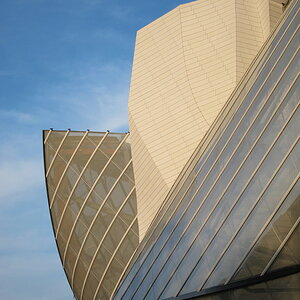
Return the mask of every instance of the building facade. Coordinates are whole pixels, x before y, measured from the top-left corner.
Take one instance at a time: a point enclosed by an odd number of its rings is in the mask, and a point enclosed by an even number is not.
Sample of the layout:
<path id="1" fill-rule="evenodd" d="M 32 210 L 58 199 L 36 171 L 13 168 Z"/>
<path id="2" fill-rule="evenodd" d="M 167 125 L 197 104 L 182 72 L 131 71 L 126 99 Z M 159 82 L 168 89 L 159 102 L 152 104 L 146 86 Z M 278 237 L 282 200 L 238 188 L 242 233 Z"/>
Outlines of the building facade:
<path id="1" fill-rule="evenodd" d="M 130 134 L 60 131 L 44 131 L 45 172 L 51 216 L 56 239 L 63 265 L 76 299 L 84 300 L 113 299 L 298 299 L 300 295 L 300 250 L 299 246 L 300 196 L 300 145 L 299 141 L 300 123 L 300 48 L 299 20 L 300 4 L 298 0 L 281 2 L 268 0 L 245 1 L 239 0 L 204 0 L 181 5 L 139 31 L 137 35 L 129 102 L 129 116 Z"/>
<path id="2" fill-rule="evenodd" d="M 181 5 L 138 31 L 136 41 L 129 100 L 129 125 L 131 134 L 133 162 L 136 176 L 137 199 L 140 235 L 141 240 L 178 175 L 211 125 L 272 30 L 275 21 L 280 15 L 273 12 L 272 7 L 281 9 L 281 5 L 268 0 L 245 1 L 241 0 L 212 0 L 208 1 L 196 1 Z"/>
<path id="3" fill-rule="evenodd" d="M 251 277 L 258 277 L 282 267 L 299 264 L 299 246 L 296 246 L 299 235 L 299 202 L 300 198 L 299 171 L 300 162 L 299 151 L 300 114 L 299 107 L 300 84 L 299 77 L 299 2 L 294 4 L 294 10 L 287 16 L 269 39 L 232 95 L 206 137 L 201 143 L 185 174 L 165 201 L 164 205 L 141 244 L 126 277 L 120 286 L 115 299 L 164 299 L 207 290 Z"/>

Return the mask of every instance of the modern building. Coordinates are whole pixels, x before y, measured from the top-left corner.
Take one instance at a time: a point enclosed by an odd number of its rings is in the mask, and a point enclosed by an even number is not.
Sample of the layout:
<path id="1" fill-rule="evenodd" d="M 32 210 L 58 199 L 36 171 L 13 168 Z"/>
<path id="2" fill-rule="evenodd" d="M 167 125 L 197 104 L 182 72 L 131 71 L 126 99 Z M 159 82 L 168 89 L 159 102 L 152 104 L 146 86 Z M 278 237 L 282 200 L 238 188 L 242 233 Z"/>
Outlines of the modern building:
<path id="1" fill-rule="evenodd" d="M 103 133 L 92 132 L 60 131 L 44 131 L 44 146 L 45 170 L 50 211 L 55 236 L 62 263 L 70 284 L 77 299 L 91 299 L 96 292 L 102 300 L 103 295 L 109 294 L 120 279 L 125 267 L 138 245 L 139 239 L 137 219 L 137 211 L 136 196 L 129 138 L 129 134 Z"/>
<path id="2" fill-rule="evenodd" d="M 142 239 L 156 213 L 185 164 L 211 125 L 272 30 L 276 19 L 281 15 L 281 6 L 272 1 L 266 0 L 245 1 L 241 0 L 200 0 L 181 5 L 137 32 L 129 101 L 129 125 L 131 134 L 133 162 L 136 178 L 137 198 L 140 238 Z"/>
<path id="3" fill-rule="evenodd" d="M 56 239 L 62 262 L 77 300 L 120 299 L 300 299 L 300 246 L 299 242 L 300 200 L 300 145 L 299 141 L 300 123 L 300 62 L 299 1 L 243 0 L 202 0 L 181 5 L 139 31 L 137 35 L 129 102 L 129 118 L 130 134 L 60 131 L 44 131 L 45 171 L 50 209 Z"/>

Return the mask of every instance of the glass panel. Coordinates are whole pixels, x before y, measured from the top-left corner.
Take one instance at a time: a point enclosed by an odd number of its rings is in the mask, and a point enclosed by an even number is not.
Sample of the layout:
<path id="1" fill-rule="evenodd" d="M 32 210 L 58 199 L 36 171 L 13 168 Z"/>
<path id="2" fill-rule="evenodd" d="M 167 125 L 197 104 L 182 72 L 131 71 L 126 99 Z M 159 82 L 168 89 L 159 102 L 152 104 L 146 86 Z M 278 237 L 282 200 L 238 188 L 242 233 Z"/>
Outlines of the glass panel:
<path id="1" fill-rule="evenodd" d="M 273 126 L 265 132 L 261 140 L 256 146 L 237 176 L 228 190 L 226 186 L 237 168 L 241 163 L 238 158 L 244 153 L 244 157 L 248 153 L 250 146 L 253 146 L 258 134 L 262 132 L 261 127 L 268 121 L 267 117 L 267 113 L 264 109 L 260 117 L 248 133 L 244 141 L 238 149 L 237 155 L 233 156 L 232 163 L 228 167 L 220 178 L 218 183 L 211 192 L 203 206 L 201 207 L 197 216 L 193 221 L 189 229 L 184 236 L 178 247 L 172 255 L 174 259 L 169 261 L 157 281 L 160 286 L 169 278 L 171 278 L 171 272 L 183 257 L 198 231 L 193 229 L 201 229 L 205 226 L 197 241 L 193 246 L 192 250 L 195 254 L 190 254 L 186 257 L 184 262 L 178 272 L 183 280 L 188 268 L 183 267 L 190 264 L 197 259 L 194 256 L 199 257 L 202 250 L 208 242 L 219 225 L 231 208 L 231 204 L 241 192 L 245 186 L 245 184 L 268 149 L 284 123 L 285 119 L 281 115 L 287 111 L 286 107 L 289 102 L 290 111 L 297 102 L 294 98 L 291 102 L 286 101 L 274 118 L 272 122 Z M 262 179 L 254 183 L 251 193 L 247 192 L 253 200 L 262 188 L 264 183 L 272 174 L 272 169 L 265 169 Z M 162 265 L 171 254 L 163 251 L 164 257 L 158 256 L 157 266 Z M 177 228 L 168 243 L 168 248 L 172 249 L 172 242 L 178 242 L 178 234 L 176 235 Z M 172 279 L 172 287 L 168 290 L 174 290 L 174 286 L 181 286 Z M 268 113 L 274 112 L 274 107 L 267 105 Z M 247 213 L 247 208 L 252 202 L 248 200 L 243 210 Z M 221 196 L 224 197 L 217 207 L 214 205 Z M 291 144 L 281 138 L 281 143 L 285 145 Z M 186 219 L 192 215 L 192 209 L 189 214 L 188 209 Z M 152 287 L 156 292 L 159 290 L 156 284 Z M 241 216 L 235 216 L 235 222 L 241 219 Z M 206 225 L 207 219 L 212 212 L 213 214 Z M 154 276 L 150 271 L 149 277 Z M 271 102 L 273 105 L 276 106 L 276 102 Z M 232 164 L 235 169 L 231 169 Z M 277 128 L 274 130 L 275 124 Z M 202 190 L 200 192 L 202 196 Z M 190 257 L 190 260 L 186 260 Z M 145 286 L 147 285 L 145 280 Z"/>
<path id="2" fill-rule="evenodd" d="M 95 145 L 97 145 L 101 142 L 103 142 L 103 137 L 104 137 L 106 133 L 102 132 L 96 132 L 90 131 L 87 136 L 87 138 Z"/>
<path id="3" fill-rule="evenodd" d="M 95 153 L 88 165 L 82 176 L 82 178 L 92 186 L 96 180 L 98 176 L 105 166 L 108 161 L 108 160 L 107 156 L 103 155 L 103 153 L 98 150 Z"/>
<path id="4" fill-rule="evenodd" d="M 298 225 L 281 251 L 271 266 L 268 271 L 269 272 L 282 268 L 300 264 L 300 245 L 299 241 L 300 237 L 300 228 L 299 223 Z M 298 204 L 298 209 L 299 207 L 299 202 Z"/>
<path id="5" fill-rule="evenodd" d="M 99 279 L 96 278 L 93 274 L 94 273 L 90 273 L 89 276 L 87 283 L 88 284 L 88 288 L 85 288 L 83 294 L 83 298 L 81 299 L 93 299 L 94 293 L 99 283 Z M 107 298 L 100 298 L 103 299 L 109 299 Z M 79 299 L 78 297 L 77 299 Z M 97 299 L 99 299 L 98 297 Z"/>
<path id="6" fill-rule="evenodd" d="M 73 226 L 75 222 L 78 217 L 78 214 L 86 196 L 89 191 L 89 189 L 83 181 L 80 181 L 77 187 L 73 192 L 65 211 L 64 216 L 62 216 L 61 224 L 60 227 L 60 231 L 63 231 L 66 236 L 70 236 L 69 235 Z"/>
<path id="7" fill-rule="evenodd" d="M 88 160 L 92 154 L 95 149 L 95 145 L 89 140 L 86 137 L 83 142 L 81 144 L 79 148 L 75 154 L 71 162 L 70 167 L 71 168 L 79 175 L 83 169 L 85 167 Z"/>
<path id="8" fill-rule="evenodd" d="M 114 221 L 105 239 L 104 239 L 103 244 L 112 254 L 117 247 L 120 241 L 123 237 L 128 227 L 118 216 Z"/>
<path id="9" fill-rule="evenodd" d="M 84 245 L 84 246 L 80 255 L 80 259 L 82 259 L 89 267 L 91 263 L 95 253 L 99 245 L 99 241 L 97 237 L 91 233 L 92 234 L 89 234 Z"/>
<path id="10" fill-rule="evenodd" d="M 134 184 L 130 181 L 126 175 L 124 173 L 114 188 L 107 200 L 108 205 L 109 205 L 116 211 L 120 208 L 127 196 L 134 186 Z"/>
<path id="11" fill-rule="evenodd" d="M 100 287 L 99 291 L 96 297 L 97 300 L 100 299 L 109 299 L 110 297 L 110 293 L 107 292 L 103 286 L 101 287 Z"/>
<path id="12" fill-rule="evenodd" d="M 47 178 L 47 185 L 51 187 L 54 192 L 60 179 L 66 167 L 66 163 L 60 156 L 56 156 L 55 162 L 53 164 L 49 174 Z M 53 193 L 49 193 L 50 203 L 52 203 L 52 201 Z"/>
<path id="13" fill-rule="evenodd" d="M 299 295 L 300 289 L 299 290 L 300 282 L 300 278 L 299 273 L 274 280 L 255 285 L 253 286 L 240 289 L 234 291 L 234 299 L 243 299 L 247 300 L 254 299 L 264 300 L 268 299 L 273 300 L 297 300 Z"/>
<path id="14" fill-rule="evenodd" d="M 71 246 L 69 246 L 67 254 L 65 261 L 64 266 L 66 273 L 68 276 L 69 280 L 71 279 L 72 273 L 77 256 L 77 255 L 74 250 L 73 250 Z"/>
<path id="15" fill-rule="evenodd" d="M 91 274 L 92 272 L 97 279 L 100 280 L 111 258 L 111 254 L 105 247 L 101 247 L 98 252 L 94 262 L 91 269 Z"/>
<path id="16" fill-rule="evenodd" d="M 71 158 L 71 157 L 75 151 L 76 147 L 78 146 L 81 141 L 84 134 L 84 132 L 69 132 L 68 136 L 67 136 L 62 145 L 58 153 L 58 154 L 65 162 L 69 162 Z"/>
<path id="17" fill-rule="evenodd" d="M 134 190 L 127 200 L 127 202 L 123 207 L 120 213 L 120 217 L 126 224 L 130 224 L 137 214 L 136 203 L 136 194 Z"/>
<path id="18" fill-rule="evenodd" d="M 53 224 L 54 230 L 56 233 L 57 228 L 60 218 L 60 213 L 61 209 L 60 204 L 60 195 L 57 195 L 57 197 L 58 201 L 55 201 L 51 209 L 51 213 Z M 54 193 L 52 189 L 50 190 Z M 63 203 L 63 200 L 62 201 Z"/>
<path id="19" fill-rule="evenodd" d="M 84 261 L 81 259 L 79 259 L 77 264 L 75 273 L 74 278 L 74 288 L 75 286 L 79 294 L 80 294 L 82 289 L 84 280 L 86 275 L 87 269 L 88 271 L 88 266 L 85 261 Z"/>
<path id="20" fill-rule="evenodd" d="M 188 203 L 188 202 L 185 198 L 180 206 L 181 212 L 172 217 L 160 238 L 156 241 L 157 237 L 160 233 L 161 228 L 164 227 L 169 217 L 174 212 L 174 204 L 168 211 L 166 215 L 163 219 L 153 231 L 153 235 L 145 247 L 140 257 L 132 267 L 129 273 L 123 282 L 118 292 L 116 299 L 120 299 L 128 285 L 131 284 L 128 292 L 124 295 L 129 299 L 138 284 L 144 277 L 155 258 L 158 255 L 161 248 L 165 246 L 165 250 L 168 254 L 170 250 L 169 245 L 170 244 L 164 245 L 164 243 L 170 235 L 180 216 L 183 212 L 182 207 Z M 242 96 L 248 91 L 248 87 L 243 89 L 242 93 L 237 96 L 241 97 L 236 101 L 238 103 L 243 101 L 241 106 L 234 118 L 230 123 L 229 128 L 223 133 L 222 138 L 219 144 L 223 146 L 229 139 L 229 137 L 233 130 L 237 125 L 245 111 L 250 106 L 250 110 L 244 122 L 244 125 L 247 129 L 247 126 L 254 117 L 259 108 L 264 102 L 260 98 L 256 104 L 255 101 L 251 107 L 250 104 L 262 83 L 269 74 L 271 69 L 282 52 L 295 28 L 291 28 L 283 38 L 279 46 L 271 57 L 269 62 L 262 70 L 261 67 L 265 61 L 265 57 L 261 59 L 256 71 L 258 72 L 263 71 L 256 80 L 254 75 L 249 82 L 249 87 L 254 83 L 250 92 L 246 99 L 242 99 Z M 287 64 L 287 55 L 290 55 L 290 50 L 289 53 L 284 55 L 280 63 L 271 75 L 269 82 L 264 89 L 263 93 L 269 94 L 271 90 L 274 86 L 279 75 Z M 286 21 L 285 26 L 297 26 L 298 21 L 297 20 L 292 23 Z M 220 160 L 219 169 L 225 162 L 221 156 Z M 229 147 L 226 151 L 228 156 L 233 152 Z M 211 188 L 211 177 L 207 182 L 209 183 L 207 189 Z M 271 48 L 274 48 L 278 40 L 276 37 L 276 43 L 272 42 Z M 240 141 L 240 135 L 236 135 L 236 142 Z M 220 153 L 220 149 L 212 155 L 212 157 Z M 137 279 L 131 283 L 130 282 L 135 275 Z M 186 213 L 189 219 L 192 216 Z M 195 208 L 199 207 L 199 201 Z M 201 271 L 205 273 L 205 267 Z M 176 199 L 174 203 L 181 200 Z M 262 95 L 263 99 L 267 95 Z M 189 196 L 188 200 L 190 200 L 192 196 Z M 138 269 L 142 264 L 142 269 Z M 195 260 L 190 264 L 193 265 Z M 151 251 L 151 249 L 154 244 L 154 247 Z M 202 172 L 209 172 L 207 170 Z M 178 285 L 175 284 L 177 289 Z"/>
<path id="21" fill-rule="evenodd" d="M 99 149 L 99 151 L 100 151 L 109 158 L 110 158 L 115 151 L 122 139 L 124 138 L 125 134 L 119 134 L 109 133 L 101 145 Z"/>
<path id="22" fill-rule="evenodd" d="M 120 264 L 125 266 L 131 257 L 133 253 L 138 245 L 138 236 L 133 232 L 134 228 L 132 229 L 130 229 L 126 237 L 123 241 L 116 254 L 115 255 L 116 259 L 118 260 Z M 137 230 L 137 220 L 135 223 L 135 230 Z"/>
<path id="23" fill-rule="evenodd" d="M 295 274 L 260 283 L 242 288 L 231 290 L 205 296 L 198 297 L 192 298 L 195 300 L 254 300 L 298 300 L 300 291 L 300 273 Z"/>
<path id="24" fill-rule="evenodd" d="M 104 199 L 107 195 L 111 189 L 113 185 L 114 184 L 121 173 L 121 170 L 114 165 L 115 164 L 110 163 L 106 168 L 97 183 L 94 189 L 94 191 L 100 198 Z"/>
<path id="25" fill-rule="evenodd" d="M 71 193 L 73 187 L 78 177 L 78 176 L 75 172 L 68 168 L 64 176 L 63 176 L 55 197 L 53 201 L 53 205 L 55 204 L 57 210 L 58 220 L 60 220 L 68 198 Z"/>
<path id="26" fill-rule="evenodd" d="M 114 289 L 117 282 L 122 272 L 124 267 L 120 265 L 116 259 L 113 259 L 113 260 L 106 274 L 102 283 L 103 288 L 104 288 L 111 294 Z"/>
<path id="27" fill-rule="evenodd" d="M 55 150 L 50 146 L 47 144 L 45 145 L 44 146 L 44 153 L 45 167 L 45 171 L 47 171 L 48 170 L 51 163 L 55 155 Z"/>
<path id="28" fill-rule="evenodd" d="M 284 198 L 286 193 L 298 174 L 299 170 L 297 170 L 293 164 L 293 161 L 297 156 L 296 152 L 300 151 L 300 144 L 299 147 L 294 149 L 276 176 L 272 181 L 270 185 L 259 201 L 258 204 L 250 215 L 242 229 L 238 234 L 221 260 L 206 284 L 204 288 L 215 286 L 220 284 L 224 284 L 232 272 L 239 264 L 245 254 L 250 248 L 252 243 L 259 232 L 267 222 L 276 207 Z M 231 224 L 229 223 L 224 225 L 224 229 L 219 232 L 219 239 L 215 239 L 208 251 L 210 254 L 218 252 L 217 247 L 223 248 L 224 243 L 227 239 L 224 235 L 224 230 L 227 230 L 230 238 L 232 231 L 237 227 L 231 220 Z M 232 219 L 235 220 L 235 215 L 233 212 Z M 241 209 L 245 209 L 247 212 L 247 207 L 241 207 Z M 249 201 L 249 195 L 246 199 Z M 300 158 L 298 164 L 300 166 Z M 210 266 L 214 266 L 211 262 Z M 273 162 L 277 161 L 272 159 Z M 214 247 L 212 252 L 212 247 Z"/>
<path id="29" fill-rule="evenodd" d="M 274 218 L 250 253 L 237 274 L 234 277 L 232 281 L 238 281 L 250 277 L 261 274 L 264 269 L 271 258 L 280 245 L 282 241 L 288 233 L 291 228 L 295 222 L 299 214 L 300 210 L 300 195 L 299 197 L 300 189 L 300 182 L 298 182 L 293 188 L 287 197 L 282 206 Z"/>
<path id="30" fill-rule="evenodd" d="M 66 131 L 51 131 L 51 132 L 47 140 L 47 145 L 56 152 L 62 140 L 66 133 Z M 46 136 L 48 132 L 49 131 L 47 131 Z"/>
<path id="31" fill-rule="evenodd" d="M 106 204 L 101 208 L 103 209 L 99 210 L 98 211 L 98 215 L 91 229 L 91 232 L 98 238 L 99 242 L 103 237 L 111 223 L 116 213 Z"/>
<path id="32" fill-rule="evenodd" d="M 130 144 L 125 141 L 115 155 L 114 154 L 113 162 L 119 169 L 123 170 L 131 158 L 131 151 Z"/>

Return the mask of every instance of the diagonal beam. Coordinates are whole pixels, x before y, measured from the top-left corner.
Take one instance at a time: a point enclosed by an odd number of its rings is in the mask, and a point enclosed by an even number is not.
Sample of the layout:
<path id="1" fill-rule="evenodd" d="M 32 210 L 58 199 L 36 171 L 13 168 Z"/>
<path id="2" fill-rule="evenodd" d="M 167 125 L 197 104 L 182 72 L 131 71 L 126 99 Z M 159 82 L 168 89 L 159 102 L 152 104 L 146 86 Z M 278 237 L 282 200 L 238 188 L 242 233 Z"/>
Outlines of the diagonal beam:
<path id="1" fill-rule="evenodd" d="M 99 142 L 94 151 L 87 162 L 80 174 L 75 183 L 69 195 L 63 210 L 60 220 L 58 224 L 57 230 L 55 236 L 56 240 L 58 236 L 60 231 L 60 227 L 65 214 L 65 212 L 74 193 L 82 177 L 90 163 L 93 158 L 97 152 L 100 146 L 101 146 L 105 139 L 108 134 L 108 132 L 105 133 L 105 134 Z"/>
<path id="2" fill-rule="evenodd" d="M 106 275 L 108 270 L 112 263 L 113 259 L 114 259 L 117 252 L 121 246 L 124 240 L 127 236 L 127 235 L 136 221 L 137 219 L 137 215 L 132 221 L 130 225 L 126 231 L 124 235 L 120 241 L 118 245 L 108 263 L 100 280 L 94 295 L 93 300 L 95 300 L 95 299 L 103 281 Z M 122 275 L 122 273 L 120 277 L 121 279 Z M 112 296 L 114 292 L 113 290 L 112 294 Z"/>
<path id="3" fill-rule="evenodd" d="M 260 276 L 263 276 L 268 270 L 280 252 L 287 242 L 290 237 L 297 227 L 300 221 L 300 217 L 299 216 L 297 220 L 283 241 L 280 246 L 274 254 L 273 256 L 263 271 Z"/>
<path id="4" fill-rule="evenodd" d="M 101 239 L 97 248 L 94 254 L 86 274 L 83 284 L 81 292 L 80 299 L 82 299 L 83 294 L 84 290 L 87 280 L 89 274 L 97 255 L 102 245 L 104 240 L 109 233 L 111 228 L 114 224 L 121 211 L 134 191 L 135 189 L 135 187 L 134 186 L 123 202 L 114 216 L 106 231 Z M 91 230 L 91 227 L 90 228 Z"/>
<path id="5" fill-rule="evenodd" d="M 223 250 L 221 254 L 216 261 L 216 262 L 209 272 L 206 278 L 206 279 L 199 289 L 200 290 L 201 290 L 208 280 L 210 276 L 213 272 L 225 254 L 226 252 L 237 236 L 242 229 L 244 225 L 255 209 L 261 199 L 271 184 L 273 180 L 280 170 L 286 160 L 299 141 L 299 137 L 293 144 L 285 156 L 267 184 L 256 201 L 252 206 L 249 211 L 247 215 L 243 220 L 239 227 L 235 232 L 226 246 Z M 209 249 L 207 248 L 207 246 L 205 250 Z"/>
<path id="6" fill-rule="evenodd" d="M 198 174 L 200 173 L 213 150 L 214 150 L 220 139 L 221 135 L 220 134 L 214 145 L 209 151 L 209 155 L 207 155 L 201 167 L 197 172 L 194 178 L 181 198 L 182 200 L 189 190 L 193 183 L 196 179 Z M 272 50 L 267 60 L 263 62 L 259 69 L 262 70 L 264 66 L 266 66 L 268 62 L 277 48 L 279 44 L 283 38 L 289 27 L 287 27 L 284 31 L 282 35 Z M 219 154 L 215 162 L 215 163 L 223 152 L 231 137 L 234 133 L 248 111 L 252 105 L 249 106 L 241 118 L 238 124 L 222 149 Z M 252 63 L 249 70 L 251 69 L 251 66 L 255 65 L 255 63 L 258 59 L 260 57 L 259 54 L 264 53 L 270 48 L 271 39 L 272 35 L 265 43 L 265 45 L 269 44 L 265 52 L 263 52 L 264 48 L 263 46 Z M 138 250 L 137 259 L 141 256 L 142 252 L 145 247 L 147 243 L 151 238 L 154 232 L 151 232 L 148 237 L 146 235 L 145 237 L 147 240 L 143 242 L 142 248 Z M 155 243 L 164 229 L 161 229 L 159 234 L 157 234 L 152 244 L 153 245 L 149 247 L 148 252 L 149 254 Z M 165 216 L 168 210 L 172 203 L 172 201 L 168 202 L 168 206 L 163 214 L 160 218 L 160 220 Z M 179 205 L 180 205 L 181 201 L 179 201 L 172 214 L 168 217 L 167 222 L 170 220 Z M 222 132 L 226 130 L 234 116 L 233 113 Z M 250 76 L 247 80 L 247 82 L 251 80 L 251 77 L 257 68 L 257 65 L 253 71 L 252 69 Z M 237 112 L 243 102 L 243 101 L 241 101 L 236 109 Z M 256 80 L 261 72 L 261 71 L 254 76 Z M 284 22 L 288 15 L 285 15 L 281 22 Z M 234 91 L 232 96 L 229 98 L 234 98 L 236 91 Z M 248 96 L 249 90 L 246 95 L 242 98 L 244 99 Z M 292 19 L 291 22 L 296 18 L 296 14 Z M 246 73 L 242 78 L 246 78 Z M 241 84 L 242 80 L 241 80 L 237 87 Z M 229 105 L 228 102 L 224 105 L 226 106 Z M 128 287 L 124 289 L 128 290 Z M 266 78 L 264 82 L 268 79 Z M 175 194 L 174 198 L 177 196 Z M 142 267 L 140 266 L 138 270 Z M 129 281 L 132 282 L 133 279 Z M 252 103 L 254 101 L 254 97 Z M 135 274 L 133 278 L 135 278 Z"/>
<path id="7" fill-rule="evenodd" d="M 197 190 L 194 194 L 194 196 L 191 200 L 186 208 L 183 213 L 187 210 L 192 201 L 210 174 L 217 162 L 221 155 L 225 150 L 233 135 L 238 130 L 239 126 L 250 109 L 253 103 L 256 99 L 260 92 L 264 84 L 268 79 L 270 75 L 268 75 L 264 80 L 263 84 L 260 87 L 251 101 L 251 103 L 246 110 L 237 125 L 233 131 L 222 149 L 219 153 L 213 164 L 208 171 Z M 220 172 L 219 176 L 216 180 L 221 176 L 227 165 L 232 158 L 234 154 L 249 130 L 253 123 L 259 115 L 262 110 L 264 106 L 262 106 L 251 123 L 251 124 L 237 146 L 236 146 L 235 150 L 231 155 L 226 164 Z M 168 219 L 169 221 L 182 201 L 183 197 L 189 192 L 187 190 L 186 193 L 182 196 L 181 201 L 179 201 L 176 207 L 171 214 Z M 277 58 L 277 63 L 273 65 L 270 74 L 274 70 L 279 60 L 282 56 L 284 51 L 283 50 L 278 59 Z M 271 94 L 273 93 L 279 81 L 283 75 L 278 80 L 274 87 L 270 93 Z M 282 72 L 284 74 L 289 66 L 288 64 Z M 197 174 L 199 174 L 202 169 L 204 165 L 198 170 Z M 168 238 L 169 240 L 171 233 L 176 229 L 175 225 Z M 137 275 L 138 271 L 136 273 L 131 281 L 132 282 Z M 208 193 L 209 194 L 214 186 L 212 185 Z M 179 223 L 182 217 L 177 221 L 177 225 Z M 152 248 L 148 251 L 147 258 L 149 254 Z M 143 264 L 142 262 L 138 270 L 140 269 Z M 289 44 L 285 45 L 285 49 L 287 48 Z M 296 35 L 295 34 L 289 39 L 291 39 Z M 161 252 L 164 246 L 163 245 L 160 251 Z M 297 55 L 294 53 L 293 58 Z M 215 148 L 216 144 L 212 147 Z M 196 210 L 199 211 L 200 207 Z M 164 245 L 168 242 L 165 241 Z M 247 96 L 245 94 L 244 98 Z M 189 224 L 192 222 L 190 220 Z M 162 228 L 161 232 L 164 230 Z M 159 238 L 157 236 L 156 240 Z M 151 267 L 153 263 L 149 266 Z M 127 287 L 126 291 L 129 288 Z M 216 181 L 214 182 L 216 185 Z M 208 160 L 208 155 L 207 158 Z"/>
<path id="8" fill-rule="evenodd" d="M 85 206 L 85 205 L 94 189 L 108 166 L 117 152 L 125 141 L 127 137 L 127 135 L 125 135 L 125 136 L 118 146 L 115 151 L 107 162 L 103 169 L 102 170 L 99 174 L 96 180 L 92 186 L 84 201 L 73 224 L 71 229 L 70 234 L 67 241 L 65 250 L 63 254 L 63 264 L 65 264 L 65 262 L 67 250 L 69 246 L 70 241 L 73 234 L 79 218 Z"/>
<path id="9" fill-rule="evenodd" d="M 244 255 L 240 261 L 240 262 L 228 278 L 225 283 L 225 285 L 229 284 L 232 280 L 233 278 L 238 272 L 241 268 L 247 258 L 248 257 L 258 241 L 274 218 L 280 209 L 283 203 L 288 196 L 291 191 L 297 183 L 298 179 L 299 181 L 299 176 L 298 176 L 291 185 L 284 196 L 279 203 L 272 214 L 269 218 L 266 223 L 262 228 L 251 245 L 249 249 Z"/>
<path id="10" fill-rule="evenodd" d="M 130 160 L 122 172 L 119 176 L 114 184 L 108 193 L 100 206 L 89 227 L 86 233 L 83 241 L 79 250 L 73 269 L 71 283 L 72 281 L 72 286 L 74 286 L 74 278 L 77 266 L 78 266 L 78 262 L 84 247 L 86 241 L 93 226 L 97 219 L 105 204 L 107 204 L 107 200 L 108 200 L 112 192 L 116 186 L 119 182 L 125 172 L 129 166 L 132 162 L 132 160 Z M 128 225 L 126 222 L 124 223 L 127 225 Z"/>
<path id="11" fill-rule="evenodd" d="M 47 143 L 48 139 L 50 136 L 53 130 L 51 128 L 48 132 L 48 133 L 45 138 L 44 141 L 44 145 Z"/>
<path id="12" fill-rule="evenodd" d="M 57 149 L 52 160 L 46 173 L 46 178 L 48 177 L 52 167 L 57 155 L 58 155 L 59 150 L 60 150 L 65 140 L 69 134 L 70 130 L 67 130 L 64 136 Z"/>
<path id="13" fill-rule="evenodd" d="M 82 144 L 86 137 L 88 133 L 88 131 L 87 130 L 76 147 L 71 157 L 67 163 L 65 168 L 61 176 L 60 177 L 59 181 L 54 191 L 50 204 L 50 209 L 52 208 L 54 201 L 54 200 L 59 189 L 62 181 L 63 180 L 65 175 L 68 170 L 71 163 L 72 163 L 73 159 L 78 151 L 78 150 Z"/>

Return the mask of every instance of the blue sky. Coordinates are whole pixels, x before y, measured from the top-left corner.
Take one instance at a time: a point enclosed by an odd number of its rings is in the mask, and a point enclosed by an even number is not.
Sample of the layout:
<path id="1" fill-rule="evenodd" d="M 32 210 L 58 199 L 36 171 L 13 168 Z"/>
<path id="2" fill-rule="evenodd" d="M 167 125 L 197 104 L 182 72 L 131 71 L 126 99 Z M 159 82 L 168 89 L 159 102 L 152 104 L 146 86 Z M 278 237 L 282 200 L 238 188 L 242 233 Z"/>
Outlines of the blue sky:
<path id="1" fill-rule="evenodd" d="M 88 129 L 100 131 L 110 130 L 119 131 L 127 131 L 127 101 L 136 30 L 180 4 L 189 1 L 167 0 L 138 1 L 110 0 L 0 0 L 0 183 L 0 300 L 68 300 L 73 298 L 58 257 L 49 218 L 43 176 L 42 143 L 41 130 L 49 128 L 83 130 Z"/>

